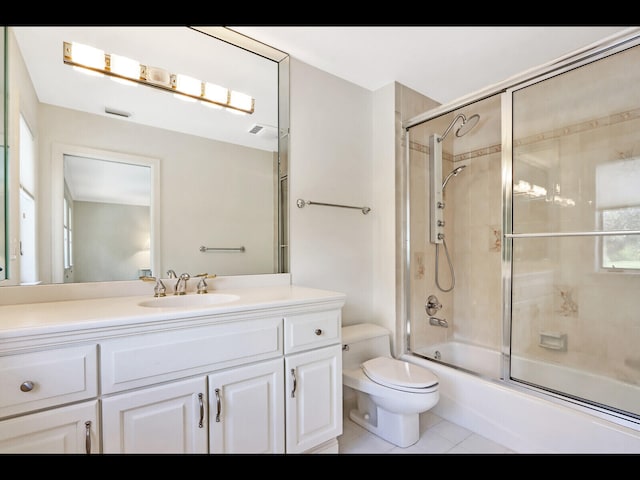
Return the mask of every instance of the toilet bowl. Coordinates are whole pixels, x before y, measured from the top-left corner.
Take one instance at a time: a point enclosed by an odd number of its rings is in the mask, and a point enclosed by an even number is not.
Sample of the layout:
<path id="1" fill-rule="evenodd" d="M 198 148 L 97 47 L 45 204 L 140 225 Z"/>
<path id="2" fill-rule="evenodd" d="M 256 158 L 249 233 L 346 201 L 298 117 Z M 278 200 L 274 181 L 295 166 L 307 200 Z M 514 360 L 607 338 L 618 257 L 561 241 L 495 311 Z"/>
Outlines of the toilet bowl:
<path id="1" fill-rule="evenodd" d="M 362 323 L 342 327 L 343 356 L 343 385 L 352 388 L 356 394 L 356 408 L 349 410 L 349 418 L 362 427 L 397 446 L 406 448 L 419 440 L 419 414 L 432 408 L 439 401 L 438 379 L 432 372 L 423 367 L 393 358 L 390 352 L 391 332 L 375 324 Z"/>

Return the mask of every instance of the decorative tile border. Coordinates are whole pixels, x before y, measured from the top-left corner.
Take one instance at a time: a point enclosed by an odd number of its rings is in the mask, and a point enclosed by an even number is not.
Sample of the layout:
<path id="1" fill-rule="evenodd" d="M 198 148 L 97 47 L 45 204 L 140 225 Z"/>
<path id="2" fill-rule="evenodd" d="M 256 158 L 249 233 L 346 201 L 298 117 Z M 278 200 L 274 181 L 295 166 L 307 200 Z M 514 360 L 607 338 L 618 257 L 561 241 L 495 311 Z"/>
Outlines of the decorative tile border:
<path id="1" fill-rule="evenodd" d="M 629 121 L 640 119 L 640 108 L 617 113 L 563 127 L 514 140 L 513 147 L 520 147 L 533 144 L 538 142 L 591 131 L 597 129 L 611 126 Z M 455 162 L 468 160 L 502 152 L 500 144 L 485 147 L 453 156 L 443 151 L 443 159 Z M 410 149 L 425 154 L 429 154 L 429 147 L 418 142 L 414 141 L 410 141 Z"/>
<path id="2" fill-rule="evenodd" d="M 635 109 L 629 111 L 616 113 L 609 115 L 560 128 L 518 139 L 513 141 L 513 147 L 529 145 L 538 142 L 562 137 L 579 133 L 583 133 L 605 127 L 607 127 L 628 121 L 640 119 L 640 109 Z"/>

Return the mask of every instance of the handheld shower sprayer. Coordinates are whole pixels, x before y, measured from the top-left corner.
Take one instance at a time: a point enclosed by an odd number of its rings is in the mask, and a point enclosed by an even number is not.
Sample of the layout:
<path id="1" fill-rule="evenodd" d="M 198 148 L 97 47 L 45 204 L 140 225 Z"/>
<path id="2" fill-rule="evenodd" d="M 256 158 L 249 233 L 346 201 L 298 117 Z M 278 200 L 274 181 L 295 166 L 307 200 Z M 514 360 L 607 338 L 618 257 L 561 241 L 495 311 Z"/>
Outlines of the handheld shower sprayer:
<path id="1" fill-rule="evenodd" d="M 457 176 L 465 167 L 466 169 L 466 165 L 461 165 L 450 172 L 445 179 L 442 184 L 442 190 L 444 191 L 446 185 L 452 176 Z"/>

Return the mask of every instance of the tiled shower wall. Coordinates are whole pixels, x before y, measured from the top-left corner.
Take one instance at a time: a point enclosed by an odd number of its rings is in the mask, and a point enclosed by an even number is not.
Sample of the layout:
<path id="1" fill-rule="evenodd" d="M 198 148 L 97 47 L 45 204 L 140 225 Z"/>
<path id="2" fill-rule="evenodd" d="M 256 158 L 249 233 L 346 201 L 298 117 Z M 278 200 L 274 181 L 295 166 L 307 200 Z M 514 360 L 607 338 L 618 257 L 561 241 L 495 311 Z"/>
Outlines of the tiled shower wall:
<path id="1" fill-rule="evenodd" d="M 491 97 L 461 111 L 468 117 L 477 113 L 482 118 L 472 131 L 459 138 L 454 135 L 458 122 L 443 143 L 443 178 L 457 166 L 466 165 L 464 170 L 449 180 L 444 192 L 445 214 L 445 238 L 455 277 L 455 285 L 451 292 L 441 292 L 435 283 L 436 247 L 429 242 L 429 145 L 428 138 L 431 133 L 442 134 L 455 114 L 447 115 L 445 119 L 435 119 L 413 128 L 410 152 L 411 236 L 410 240 L 412 297 L 411 302 L 412 324 L 411 345 L 414 352 L 425 346 L 453 340 L 499 349 L 502 341 L 501 296 L 501 175 L 500 108 L 499 97 Z M 435 316 L 448 320 L 448 329 L 430 325 L 423 305 L 430 294 L 436 295 L 443 307 Z M 452 280 L 444 245 L 438 248 L 438 269 L 440 286 L 447 290 L 451 285 Z"/>
<path id="2" fill-rule="evenodd" d="M 428 136 L 433 133 L 442 133 L 458 111 L 412 128 L 410 150 L 411 235 L 410 240 L 411 311 L 412 329 L 410 342 L 412 350 L 444 341 L 455 340 L 499 349 L 502 343 L 502 290 L 501 286 L 502 196 L 500 102 L 498 97 L 493 97 L 461 109 L 468 116 L 478 112 L 482 118 L 473 131 L 460 139 L 450 134 L 444 145 L 443 178 L 456 166 L 466 164 L 467 168 L 448 183 L 445 194 L 446 241 L 455 271 L 455 288 L 450 293 L 440 292 L 435 285 L 435 246 L 429 243 L 428 168 Z M 589 371 L 640 386 L 640 357 L 637 346 L 640 341 L 639 306 L 640 274 L 631 272 L 603 272 L 596 268 L 599 237 L 556 237 L 541 239 L 518 239 L 514 242 L 513 303 L 513 341 L 518 354 L 556 364 Z M 574 98 L 562 107 L 566 91 L 547 91 L 543 101 L 532 101 L 532 110 L 542 109 L 537 118 L 543 118 L 552 106 L 561 111 L 556 115 L 561 126 L 547 131 L 535 119 L 528 127 L 529 134 L 517 136 L 514 146 L 515 155 L 533 155 L 554 166 L 544 173 L 557 177 L 561 190 L 551 201 L 539 200 L 524 201 L 515 194 L 514 232 L 560 232 L 597 230 L 594 200 L 596 196 L 594 174 L 597 164 L 640 157 L 640 92 L 638 88 L 640 55 L 629 53 L 626 59 L 618 58 L 598 67 L 602 71 L 576 73 L 576 80 L 587 85 L 599 83 L 595 78 L 614 68 L 620 91 L 598 104 L 594 95 L 577 102 Z M 444 308 L 436 315 L 447 320 L 449 328 L 430 326 L 423 305 L 430 294 L 436 294 Z M 543 333 L 566 335 L 566 349 L 550 349 L 539 346 Z M 450 285 L 448 262 L 441 246 L 439 260 L 441 284 Z M 514 183 L 519 172 L 514 167 Z M 635 85 L 630 92 L 624 85 Z"/>

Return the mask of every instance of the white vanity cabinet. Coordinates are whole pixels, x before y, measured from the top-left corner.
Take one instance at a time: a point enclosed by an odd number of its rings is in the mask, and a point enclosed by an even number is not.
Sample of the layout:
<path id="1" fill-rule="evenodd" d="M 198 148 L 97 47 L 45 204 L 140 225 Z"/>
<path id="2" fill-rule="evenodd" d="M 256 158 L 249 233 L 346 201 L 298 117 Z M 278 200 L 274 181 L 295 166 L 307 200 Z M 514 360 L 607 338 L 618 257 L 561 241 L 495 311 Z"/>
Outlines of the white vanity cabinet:
<path id="1" fill-rule="evenodd" d="M 286 430 L 287 443 L 286 448 L 287 453 L 298 453 L 311 451 L 315 449 L 329 453 L 338 453 L 337 437 L 342 434 L 342 363 L 341 340 L 341 310 L 329 310 L 285 317 Z"/>
<path id="2" fill-rule="evenodd" d="M 85 403 L 80 406 L 62 407 L 49 411 L 18 417 L 20 415 L 97 397 L 97 345 L 84 345 L 0 356 L 0 419 L 0 449 L 0 453 L 23 451 L 30 453 L 95 453 L 99 451 L 97 413 L 97 400 Z"/>
<path id="3" fill-rule="evenodd" d="M 138 305 L 149 297 L 124 297 L 0 307 L 0 319 L 12 318 L 14 327 L 0 324 L 0 453 L 211 454 L 265 454 L 338 452 L 337 437 L 342 434 L 341 315 L 344 294 L 300 287 L 284 286 L 231 291 L 245 302 L 241 306 L 146 310 Z"/>
<path id="4" fill-rule="evenodd" d="M 279 407 L 267 390 L 280 387 L 282 383 L 282 316 L 268 316 L 215 323 L 191 328 L 174 329 L 104 341 L 100 345 L 102 379 L 103 453 L 207 453 L 210 428 L 214 451 L 228 453 L 246 452 L 257 446 L 265 435 L 283 435 L 284 423 L 278 423 L 274 410 Z M 207 388 L 207 380 L 216 382 L 208 389 L 215 394 L 217 389 L 224 391 L 224 416 L 213 419 L 216 424 L 212 427 L 212 397 Z M 272 415 L 261 423 L 246 423 L 242 417 L 252 410 Z M 242 445 L 243 438 L 254 440 L 251 445 Z M 267 445 L 277 449 L 279 445 L 272 439 Z M 260 362 L 274 357 L 277 367 L 272 362 Z M 245 364 L 251 364 L 243 368 L 227 368 Z M 221 421 L 226 428 L 220 435 Z M 237 432 L 234 423 L 244 430 Z M 215 374 L 207 374 L 218 370 L 222 372 Z"/>

